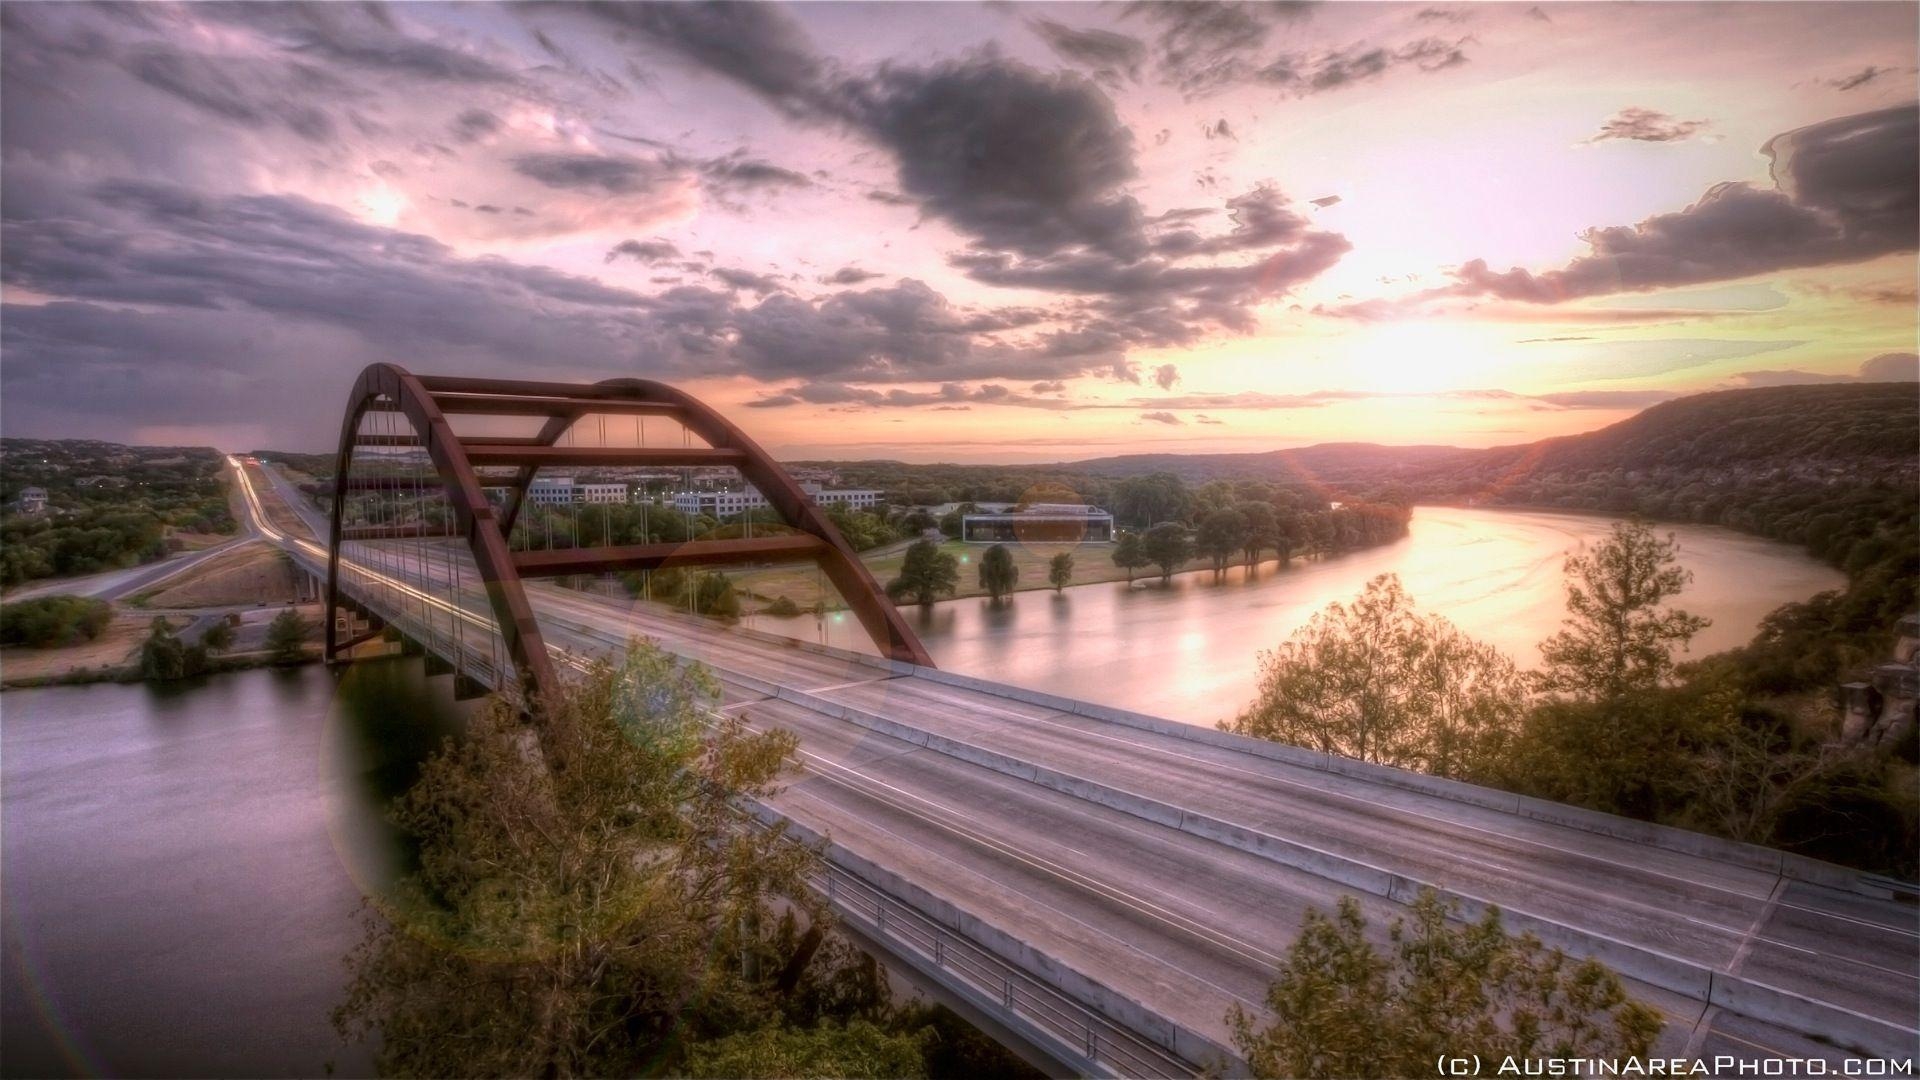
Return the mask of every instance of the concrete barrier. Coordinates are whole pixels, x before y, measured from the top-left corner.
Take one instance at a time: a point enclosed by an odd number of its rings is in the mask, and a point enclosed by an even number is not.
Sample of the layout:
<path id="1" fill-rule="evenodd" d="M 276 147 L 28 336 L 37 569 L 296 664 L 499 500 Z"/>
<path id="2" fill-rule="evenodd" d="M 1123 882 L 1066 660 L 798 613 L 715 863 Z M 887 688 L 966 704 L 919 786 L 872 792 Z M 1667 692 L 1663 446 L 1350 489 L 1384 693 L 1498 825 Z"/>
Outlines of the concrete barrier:
<path id="1" fill-rule="evenodd" d="M 1035 983 L 1049 987 L 1107 1021 L 1210 1073 L 1231 1076 L 1247 1076 L 1247 1066 L 1230 1049 L 1210 1038 L 1176 1023 L 1157 1011 L 1077 971 L 994 924 L 818 834 L 807 827 L 784 817 L 773 807 L 755 801 L 751 809 L 763 822 L 784 822 L 790 834 L 802 842 L 823 847 L 830 864 L 877 891 L 892 898 L 1028 976 Z M 1030 1032 L 1058 1043 L 1058 1035 L 1011 1013 Z"/>

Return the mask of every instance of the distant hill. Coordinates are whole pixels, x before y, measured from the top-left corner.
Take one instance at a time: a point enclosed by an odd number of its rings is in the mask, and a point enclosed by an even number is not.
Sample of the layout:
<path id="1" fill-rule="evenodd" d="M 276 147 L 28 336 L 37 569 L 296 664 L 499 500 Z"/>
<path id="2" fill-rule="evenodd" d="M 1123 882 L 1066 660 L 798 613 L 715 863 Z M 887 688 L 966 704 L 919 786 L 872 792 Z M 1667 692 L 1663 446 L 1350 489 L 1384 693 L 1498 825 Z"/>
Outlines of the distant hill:
<path id="1" fill-rule="evenodd" d="M 1345 442 L 1261 453 L 1188 455 L 1148 454 L 1101 458 L 1066 464 L 1060 468 L 1111 478 L 1168 470 L 1192 482 L 1215 478 L 1270 480 L 1277 483 L 1309 477 L 1332 486 L 1403 486 L 1415 498 L 1475 499 L 1483 496 L 1511 503 L 1513 493 L 1543 484 L 1580 483 L 1604 474 L 1627 481 L 1655 474 L 1719 479 L 1788 478 L 1825 484 L 1837 480 L 1901 482 L 1920 476 L 1920 386 L 1913 383 L 1848 383 L 1722 391 L 1675 399 L 1597 431 L 1521 445 L 1474 450 L 1435 446 L 1396 447 Z"/>

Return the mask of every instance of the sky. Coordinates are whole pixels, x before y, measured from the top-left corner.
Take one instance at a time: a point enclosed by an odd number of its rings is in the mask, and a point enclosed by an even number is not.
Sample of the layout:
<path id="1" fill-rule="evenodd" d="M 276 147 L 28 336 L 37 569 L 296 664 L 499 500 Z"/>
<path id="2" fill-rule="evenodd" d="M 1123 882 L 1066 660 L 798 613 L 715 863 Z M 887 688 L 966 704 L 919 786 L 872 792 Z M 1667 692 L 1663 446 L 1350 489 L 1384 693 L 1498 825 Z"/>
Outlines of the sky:
<path id="1" fill-rule="evenodd" d="M 422 373 L 584 380 L 637 375 L 686 386 L 782 457 L 1029 463 L 1137 452 L 1253 451 L 1334 441 L 1491 446 L 1592 430 L 1682 393 L 1784 383 L 1915 379 L 1919 6 L 1910 3 L 612 4 L 14 4 L 0 9 L 0 434 L 316 451 L 332 448 L 353 376 L 382 360 Z"/>

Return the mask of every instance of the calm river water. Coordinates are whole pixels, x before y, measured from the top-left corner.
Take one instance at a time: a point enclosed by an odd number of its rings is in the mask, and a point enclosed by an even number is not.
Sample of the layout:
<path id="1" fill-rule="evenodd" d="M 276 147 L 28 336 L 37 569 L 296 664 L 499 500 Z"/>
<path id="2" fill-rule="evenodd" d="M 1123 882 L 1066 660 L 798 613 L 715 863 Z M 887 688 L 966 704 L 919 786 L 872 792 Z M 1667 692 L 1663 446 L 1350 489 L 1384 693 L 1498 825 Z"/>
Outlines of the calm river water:
<path id="1" fill-rule="evenodd" d="M 418 760 L 458 720 L 442 684 L 420 680 L 417 663 L 360 664 L 338 684 L 320 668 L 240 673 L 177 688 L 105 685 L 8 692 L 0 696 L 0 815 L 3 819 L 4 981 L 0 988 L 0 1070 L 9 1075 L 314 1075 L 331 1059 L 345 1076 L 366 1072 L 366 1051 L 338 1048 L 326 1019 L 344 984 L 340 958 L 357 939 L 361 888 L 392 872 L 394 857 L 378 808 L 409 781 Z M 1181 575 L 1170 586 L 1105 584 L 1021 595 L 997 607 L 983 600 L 950 601 L 915 617 L 942 667 L 1202 723 L 1230 715 L 1252 693 L 1257 650 L 1272 646 L 1329 601 L 1350 599 L 1376 573 L 1397 572 L 1418 602 L 1527 662 L 1561 618 L 1563 555 L 1604 535 L 1608 520 L 1564 514 L 1420 509 L 1406 542 L 1279 572 Z M 1788 548 L 1714 529 L 1675 528 L 1696 581 L 1680 602 L 1715 621 L 1695 652 L 1740 644 L 1773 606 L 1842 584 L 1839 575 Z"/>

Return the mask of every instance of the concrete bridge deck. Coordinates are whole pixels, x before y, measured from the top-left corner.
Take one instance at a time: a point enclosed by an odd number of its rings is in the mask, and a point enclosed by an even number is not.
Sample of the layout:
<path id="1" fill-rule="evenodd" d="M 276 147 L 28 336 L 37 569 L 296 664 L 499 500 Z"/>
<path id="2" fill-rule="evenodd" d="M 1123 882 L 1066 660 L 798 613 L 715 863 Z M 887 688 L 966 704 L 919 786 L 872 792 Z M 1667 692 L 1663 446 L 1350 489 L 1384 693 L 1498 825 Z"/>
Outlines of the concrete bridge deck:
<path id="1" fill-rule="evenodd" d="M 828 652 L 547 583 L 528 588 L 550 643 L 576 657 L 603 654 L 638 636 L 716 669 L 727 691 L 722 707 L 799 733 L 806 770 L 773 803 L 784 816 L 1018 937 L 1038 954 L 1210 1041 L 1226 1043 L 1225 1012 L 1233 1004 L 1255 1007 L 1305 912 L 1355 895 L 1380 934 L 1422 884 L 1504 909 L 1510 925 L 1613 965 L 1669 1020 L 1661 1051 L 1670 1054 L 1844 1058 L 1858 1052 L 1912 1055 L 1920 1006 L 1920 939 L 1914 904 L 1875 893 L 1874 883 L 1824 864 L 1354 763 L 856 655 Z M 398 572 L 416 584 L 445 590 L 445 569 L 431 560 Z M 305 562 L 313 552 L 290 536 L 281 541 Z"/>

